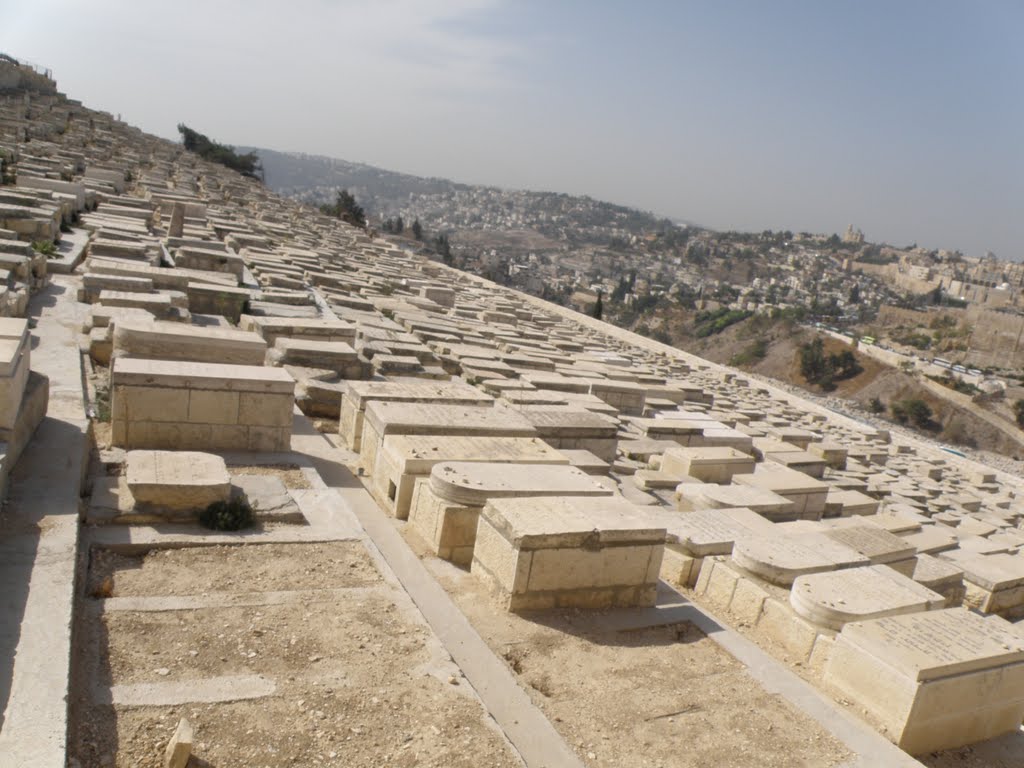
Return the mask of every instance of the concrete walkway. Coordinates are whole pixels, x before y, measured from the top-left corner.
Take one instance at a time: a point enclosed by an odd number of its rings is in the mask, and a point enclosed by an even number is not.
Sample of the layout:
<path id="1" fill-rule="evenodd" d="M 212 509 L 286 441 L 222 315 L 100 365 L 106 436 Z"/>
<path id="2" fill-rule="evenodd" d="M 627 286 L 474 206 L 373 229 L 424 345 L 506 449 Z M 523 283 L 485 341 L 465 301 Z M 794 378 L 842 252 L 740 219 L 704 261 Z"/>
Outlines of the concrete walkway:
<path id="1" fill-rule="evenodd" d="M 87 455 L 87 421 L 83 414 L 81 366 L 76 336 L 81 325 L 80 306 L 74 300 L 74 278 L 62 278 L 32 298 L 29 315 L 38 322 L 33 333 L 32 369 L 49 376 L 51 393 L 48 413 L 12 473 L 7 503 L 0 522 L 0 683 L 0 763 L 6 768 L 63 768 L 65 764 L 72 613 L 78 533 L 79 496 Z"/>

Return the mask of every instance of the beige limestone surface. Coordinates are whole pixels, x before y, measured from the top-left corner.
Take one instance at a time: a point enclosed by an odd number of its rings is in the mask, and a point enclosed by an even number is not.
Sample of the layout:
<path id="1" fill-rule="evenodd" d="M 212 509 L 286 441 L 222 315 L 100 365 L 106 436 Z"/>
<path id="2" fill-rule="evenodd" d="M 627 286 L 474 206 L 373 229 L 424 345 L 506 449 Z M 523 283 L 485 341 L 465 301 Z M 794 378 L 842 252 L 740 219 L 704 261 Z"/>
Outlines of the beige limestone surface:
<path id="1" fill-rule="evenodd" d="M 561 496 L 540 498 L 503 498 L 490 500 L 481 514 L 471 570 L 489 583 L 509 609 L 515 611 L 559 607 L 603 608 L 649 605 L 654 601 L 666 533 L 634 506 L 620 499 L 591 499 Z"/>
<path id="2" fill-rule="evenodd" d="M 199 510 L 217 501 L 227 501 L 231 491 L 231 481 L 224 459 L 214 454 L 190 451 L 133 450 L 127 452 L 125 462 L 127 484 L 136 503 L 174 510 Z"/>
<path id="3" fill-rule="evenodd" d="M 1006 621 L 993 617 L 985 618 L 959 607 L 847 624 L 837 639 L 825 671 L 825 681 L 868 711 L 886 730 L 886 734 L 902 748 L 916 755 L 969 744 L 1019 729 L 1024 715 L 1024 642 Z"/>
<path id="4" fill-rule="evenodd" d="M 797 613 L 817 625 L 837 631 L 850 622 L 945 608 L 945 598 L 885 565 L 863 567 L 798 576 L 794 581 L 790 595 L 790 604 Z"/>
<path id="5" fill-rule="evenodd" d="M 376 498 L 399 519 L 407 518 L 416 478 L 429 475 L 435 465 L 444 461 L 526 464 L 569 464 L 568 458 L 538 438 L 475 436 L 424 436 L 390 435 L 385 438 L 373 472 L 373 487 Z"/>
<path id="6" fill-rule="evenodd" d="M 732 551 L 732 562 L 744 570 L 776 585 L 789 586 L 798 576 L 834 570 L 868 565 L 870 560 L 851 548 L 829 538 L 823 534 L 782 535 L 783 534 L 748 536 L 736 540 Z"/>

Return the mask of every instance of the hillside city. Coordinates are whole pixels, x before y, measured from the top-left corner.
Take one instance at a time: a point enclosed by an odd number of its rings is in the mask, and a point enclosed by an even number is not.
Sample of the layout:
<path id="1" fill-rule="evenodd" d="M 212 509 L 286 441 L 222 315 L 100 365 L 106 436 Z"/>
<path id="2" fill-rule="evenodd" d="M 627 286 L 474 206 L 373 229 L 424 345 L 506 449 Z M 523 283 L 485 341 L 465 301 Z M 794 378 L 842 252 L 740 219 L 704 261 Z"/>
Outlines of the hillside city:
<path id="1" fill-rule="evenodd" d="M 395 243 L 508 286 L 592 315 L 599 302 L 603 319 L 655 339 L 802 386 L 809 382 L 771 365 L 771 359 L 795 354 L 791 344 L 778 345 L 801 328 L 820 328 L 898 373 L 899 382 L 868 389 L 857 400 L 875 416 L 907 401 L 924 401 L 938 418 L 925 420 L 936 436 L 966 449 L 981 448 L 1016 457 L 1024 454 L 1017 432 L 1024 420 L 1022 377 L 1024 373 L 1024 309 L 1021 305 L 1024 266 L 989 253 L 979 257 L 909 245 L 874 244 L 854 225 L 839 233 L 714 231 L 586 197 L 457 184 L 439 179 L 425 179 L 334 159 L 257 150 L 268 168 L 268 184 L 287 179 L 276 191 L 297 201 L 316 205 L 332 199 L 344 187 L 368 209 L 369 226 Z M 418 241 L 411 232 L 413 221 L 423 229 Z M 745 343 L 721 343 L 739 334 Z M 858 381 L 877 378 L 874 368 Z M 979 417 L 988 423 L 972 427 Z"/>

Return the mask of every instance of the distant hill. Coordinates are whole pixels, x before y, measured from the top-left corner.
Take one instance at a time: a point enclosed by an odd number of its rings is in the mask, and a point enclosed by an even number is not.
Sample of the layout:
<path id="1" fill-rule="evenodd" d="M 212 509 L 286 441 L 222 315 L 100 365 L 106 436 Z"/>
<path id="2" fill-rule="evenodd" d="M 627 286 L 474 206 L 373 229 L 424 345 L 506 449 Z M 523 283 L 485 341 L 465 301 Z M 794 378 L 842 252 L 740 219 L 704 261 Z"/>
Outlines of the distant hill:
<path id="1" fill-rule="evenodd" d="M 313 204 L 333 201 L 338 190 L 348 189 L 371 218 L 381 219 L 401 215 L 408 226 L 417 217 L 429 230 L 466 233 L 471 230 L 488 232 L 531 231 L 567 245 L 607 245 L 687 227 L 653 214 L 583 196 L 462 184 L 445 179 L 420 177 L 329 157 L 238 146 L 240 152 L 256 151 L 261 159 L 267 186 L 282 196 Z"/>
<path id="2" fill-rule="evenodd" d="M 389 208 L 399 206 L 408 201 L 410 195 L 430 195 L 470 188 L 444 179 L 426 178 L 394 172 L 368 165 L 317 155 L 283 152 L 261 148 L 238 147 L 238 151 L 256 151 L 262 162 L 267 186 L 279 194 L 312 202 L 325 202 L 333 197 L 333 189 L 348 189 L 372 213 L 386 213 Z"/>

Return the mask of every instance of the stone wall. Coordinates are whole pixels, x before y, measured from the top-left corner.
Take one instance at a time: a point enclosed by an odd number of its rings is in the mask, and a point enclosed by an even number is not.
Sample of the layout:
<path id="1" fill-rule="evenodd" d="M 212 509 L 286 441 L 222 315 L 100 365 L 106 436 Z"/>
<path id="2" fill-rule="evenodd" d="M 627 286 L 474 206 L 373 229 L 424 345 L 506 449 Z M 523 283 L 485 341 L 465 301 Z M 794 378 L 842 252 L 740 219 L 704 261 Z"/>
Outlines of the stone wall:
<path id="1" fill-rule="evenodd" d="M 57 93 L 56 83 L 51 79 L 27 66 L 16 64 L 6 58 L 0 58 L 0 92 L 7 90 L 23 90 L 47 93 Z"/>

